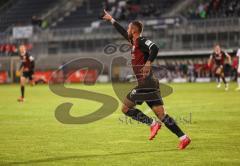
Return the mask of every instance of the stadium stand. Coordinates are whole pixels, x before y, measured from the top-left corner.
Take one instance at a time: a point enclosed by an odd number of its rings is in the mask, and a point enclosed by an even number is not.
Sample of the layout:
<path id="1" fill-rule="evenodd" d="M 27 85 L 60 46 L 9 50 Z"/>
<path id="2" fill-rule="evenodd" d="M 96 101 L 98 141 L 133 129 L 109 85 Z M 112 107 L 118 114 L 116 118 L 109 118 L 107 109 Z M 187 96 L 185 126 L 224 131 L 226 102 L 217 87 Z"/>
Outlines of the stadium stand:
<path id="1" fill-rule="evenodd" d="M 79 27 L 90 26 L 92 21 L 96 21 L 103 9 L 103 8 L 108 9 L 116 19 L 121 20 L 131 20 L 135 19 L 139 17 L 143 18 L 154 17 L 154 18 L 159 17 L 168 9 L 178 2 L 179 1 L 173 0 L 160 0 L 162 1 L 156 0 L 130 0 L 126 1 L 118 0 L 104 0 L 106 1 L 98 0 L 89 0 L 88 2 L 84 1 L 82 5 L 80 6 L 68 16 L 65 17 L 62 21 L 57 24 L 56 28 L 67 28 L 72 27 L 70 28 Z"/>
<path id="2" fill-rule="evenodd" d="M 0 31 L 2 31 L 6 30 L 9 26 L 16 25 L 21 25 L 30 24 L 33 16 L 39 16 L 44 12 L 45 12 L 51 7 L 55 4 L 58 3 L 59 0 L 36 0 L 38 1 L 30 0 L 18 0 L 14 2 L 14 3 L 11 7 L 10 9 L 9 9 L 5 12 L 1 14 L 0 19 Z"/>
<path id="3" fill-rule="evenodd" d="M 92 21 L 96 20 L 99 14 L 102 9 L 102 5 L 101 0 L 95 0 L 97 1 L 90 0 L 87 4 L 85 0 L 81 6 L 80 6 L 68 16 L 67 16 L 62 20 L 64 21 L 59 22 L 56 27 L 61 28 L 65 28 L 69 27 L 71 28 L 76 27 L 80 27 L 89 26 L 90 25 Z"/>
<path id="4" fill-rule="evenodd" d="M 203 77 L 212 77 L 211 70 L 206 66 L 208 58 L 212 51 L 212 47 L 215 42 L 220 42 L 224 50 L 234 55 L 234 50 L 239 47 L 240 31 L 239 32 L 240 20 L 238 17 L 239 11 L 239 2 L 235 0 L 228 1 L 224 0 L 220 0 L 216 11 L 216 6 L 217 0 L 192 0 L 190 4 L 184 8 L 177 14 L 172 17 L 163 17 L 167 12 L 174 9 L 174 7 L 182 1 L 172 0 L 130 0 L 126 1 L 118 0 L 79 0 L 74 7 L 75 0 L 71 2 L 73 6 L 69 6 L 69 10 L 63 11 L 57 18 L 58 22 L 46 30 L 36 28 L 33 35 L 29 38 L 19 39 L 13 37 L 11 27 L 4 33 L 0 33 L 0 56 L 6 61 L 1 61 L 0 66 L 2 71 L 10 71 L 9 66 L 11 57 L 16 59 L 18 43 L 24 43 L 28 45 L 28 49 L 33 54 L 36 59 L 37 64 L 36 69 L 40 71 L 51 70 L 55 69 L 63 63 L 75 58 L 93 56 L 96 58 L 103 58 L 102 61 L 106 62 L 107 67 L 110 63 L 103 50 L 111 43 L 117 50 L 116 54 L 126 54 L 120 51 L 119 47 L 127 42 L 114 30 L 111 25 L 100 20 L 98 18 L 103 8 L 107 9 L 125 27 L 130 20 L 139 19 L 143 22 L 145 26 L 143 35 L 154 41 L 160 47 L 159 58 L 156 62 L 156 66 L 164 66 L 169 72 L 167 77 L 171 80 L 178 77 L 187 78 L 191 81 Z M 69 2 L 66 0 L 58 0 L 54 1 L 44 0 L 17 0 L 5 11 L 0 14 L 0 28 L 2 32 L 13 25 L 26 25 L 30 24 L 38 26 L 41 16 L 50 11 L 55 6 L 59 5 L 58 1 L 65 2 Z M 225 75 L 234 77 L 231 71 Z M 193 11 L 194 16 L 188 11 Z M 92 25 L 97 22 L 96 26 Z"/>
<path id="5" fill-rule="evenodd" d="M 226 17 L 239 17 L 240 15 L 240 1 L 238 0 L 193 0 L 190 6 L 187 11 L 188 12 L 184 12 L 184 14 L 187 18 L 192 19 L 200 19 Z"/>

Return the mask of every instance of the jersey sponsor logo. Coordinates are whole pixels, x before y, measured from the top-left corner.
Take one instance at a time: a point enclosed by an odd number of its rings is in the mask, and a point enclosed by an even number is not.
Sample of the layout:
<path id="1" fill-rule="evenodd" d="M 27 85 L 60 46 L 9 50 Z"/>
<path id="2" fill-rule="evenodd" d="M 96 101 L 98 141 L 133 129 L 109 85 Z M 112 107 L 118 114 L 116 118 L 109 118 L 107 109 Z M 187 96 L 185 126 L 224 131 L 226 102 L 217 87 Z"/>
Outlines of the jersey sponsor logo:
<path id="1" fill-rule="evenodd" d="M 131 98 L 134 94 L 135 96 L 137 92 L 136 89 L 133 89 L 130 94 L 130 96 Z"/>
<path id="2" fill-rule="evenodd" d="M 149 48 L 150 49 L 154 44 L 152 41 L 148 40 L 145 42 L 145 46 L 146 44 Z"/>
<path id="3" fill-rule="evenodd" d="M 144 43 L 148 46 L 150 46 L 152 43 L 152 41 L 148 40 Z"/>

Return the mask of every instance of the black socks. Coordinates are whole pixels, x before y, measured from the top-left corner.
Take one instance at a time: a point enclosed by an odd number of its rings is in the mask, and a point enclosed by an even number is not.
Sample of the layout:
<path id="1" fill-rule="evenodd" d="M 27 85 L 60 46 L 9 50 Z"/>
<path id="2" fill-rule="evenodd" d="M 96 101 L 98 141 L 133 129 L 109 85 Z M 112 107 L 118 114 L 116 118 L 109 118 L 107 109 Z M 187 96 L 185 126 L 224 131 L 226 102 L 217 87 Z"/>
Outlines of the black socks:
<path id="1" fill-rule="evenodd" d="M 24 98 L 24 94 L 25 88 L 24 86 L 21 86 L 21 97 Z"/>
<path id="2" fill-rule="evenodd" d="M 153 119 L 149 117 L 139 110 L 134 108 L 133 109 L 129 109 L 127 113 L 124 114 L 130 117 L 135 120 L 148 125 L 150 126 L 152 124 L 153 120 Z M 167 113 L 164 118 L 163 117 L 162 121 L 168 129 L 179 137 L 179 138 L 185 135 L 181 129 L 180 129 L 176 123 L 173 118 L 171 118 Z"/>
<path id="3" fill-rule="evenodd" d="M 164 118 L 163 117 L 162 121 L 168 129 L 179 137 L 181 137 L 185 135 L 181 129 L 180 129 L 176 123 L 173 118 L 171 118 L 167 113 Z"/>
<path id="4" fill-rule="evenodd" d="M 150 126 L 152 124 L 153 120 L 153 119 L 149 117 L 139 110 L 134 108 L 133 109 L 129 109 L 127 113 L 124 114 L 130 117 L 135 120 L 148 125 Z"/>
<path id="5" fill-rule="evenodd" d="M 228 84 L 227 83 L 224 76 L 222 76 L 222 81 L 223 79 L 224 84 Z"/>
<path id="6" fill-rule="evenodd" d="M 217 82 L 220 83 L 220 77 L 225 85 L 226 84 L 227 84 L 225 77 L 218 74 L 216 74 Z"/>
<path id="7" fill-rule="evenodd" d="M 216 74 L 218 84 L 219 82 L 220 84 L 220 75 L 218 74 Z"/>

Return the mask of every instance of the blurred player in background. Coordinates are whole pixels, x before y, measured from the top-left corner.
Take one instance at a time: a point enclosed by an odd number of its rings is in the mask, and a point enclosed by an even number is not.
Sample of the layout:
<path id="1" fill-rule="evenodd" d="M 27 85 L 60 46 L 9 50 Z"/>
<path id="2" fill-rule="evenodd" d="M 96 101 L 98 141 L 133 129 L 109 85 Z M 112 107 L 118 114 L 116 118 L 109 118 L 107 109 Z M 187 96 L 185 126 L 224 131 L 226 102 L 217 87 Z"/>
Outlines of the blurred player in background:
<path id="1" fill-rule="evenodd" d="M 116 30 L 130 43 L 132 47 L 131 55 L 132 59 L 132 67 L 138 82 L 138 84 L 126 97 L 123 103 L 122 108 L 122 112 L 133 119 L 150 126 L 151 133 L 149 139 L 152 140 L 156 135 L 158 131 L 161 127 L 161 123 L 155 121 L 144 113 L 135 107 L 140 104 L 140 105 L 144 102 L 148 103 L 147 104 L 166 127 L 180 139 L 179 149 L 185 149 L 189 145 L 191 141 L 189 137 L 182 131 L 173 118 L 169 116 L 166 112 L 160 92 L 159 82 L 157 78 L 153 74 L 151 65 L 157 56 L 159 50 L 156 44 L 149 40 L 141 36 L 143 30 L 143 26 L 141 22 L 137 21 L 132 21 L 128 26 L 128 30 L 125 30 L 118 22 L 113 19 L 111 15 L 104 10 L 103 19 L 112 23 Z M 153 99 L 145 98 L 139 101 L 137 98 L 138 94 L 150 94 Z"/>
<path id="2" fill-rule="evenodd" d="M 30 81 L 31 85 L 34 85 L 33 75 L 34 73 L 34 69 L 35 65 L 34 58 L 28 53 L 25 45 L 20 45 L 19 48 L 19 54 L 21 62 L 20 69 L 21 74 L 20 78 L 21 96 L 18 100 L 19 102 L 23 102 L 24 101 L 25 93 L 25 83 L 27 79 Z"/>
<path id="3" fill-rule="evenodd" d="M 229 86 L 227 82 L 226 81 L 224 73 L 224 68 L 225 58 L 227 58 L 229 65 L 231 62 L 231 56 L 227 53 L 223 51 L 222 50 L 219 44 L 216 44 L 214 47 L 214 51 L 211 55 L 208 62 L 208 66 L 212 66 L 211 65 L 213 61 L 215 67 L 214 68 L 215 75 L 217 79 L 217 84 L 218 82 L 217 88 L 220 88 L 221 86 L 220 77 L 225 85 L 225 90 L 228 90 L 229 88 Z"/>
<path id="4" fill-rule="evenodd" d="M 237 83 L 238 81 L 238 86 L 236 90 L 239 91 L 240 91 L 240 49 L 238 49 L 236 57 L 237 55 L 238 59 L 238 69 L 237 70 L 238 74 Z"/>

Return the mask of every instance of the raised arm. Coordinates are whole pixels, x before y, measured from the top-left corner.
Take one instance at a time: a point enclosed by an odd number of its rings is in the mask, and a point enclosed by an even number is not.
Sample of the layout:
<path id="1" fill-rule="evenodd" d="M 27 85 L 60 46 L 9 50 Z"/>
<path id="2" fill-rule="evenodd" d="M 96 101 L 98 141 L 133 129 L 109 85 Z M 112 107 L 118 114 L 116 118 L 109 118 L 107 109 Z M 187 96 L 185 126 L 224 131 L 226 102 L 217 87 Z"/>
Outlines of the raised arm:
<path id="1" fill-rule="evenodd" d="M 31 69 L 29 70 L 34 71 L 35 67 L 35 61 L 33 56 L 31 56 L 29 57 L 31 64 Z"/>
<path id="2" fill-rule="evenodd" d="M 104 11 L 104 16 L 101 18 L 103 19 L 112 23 L 112 24 L 116 29 L 126 40 L 130 42 L 127 31 L 110 15 L 105 9 Z"/>

